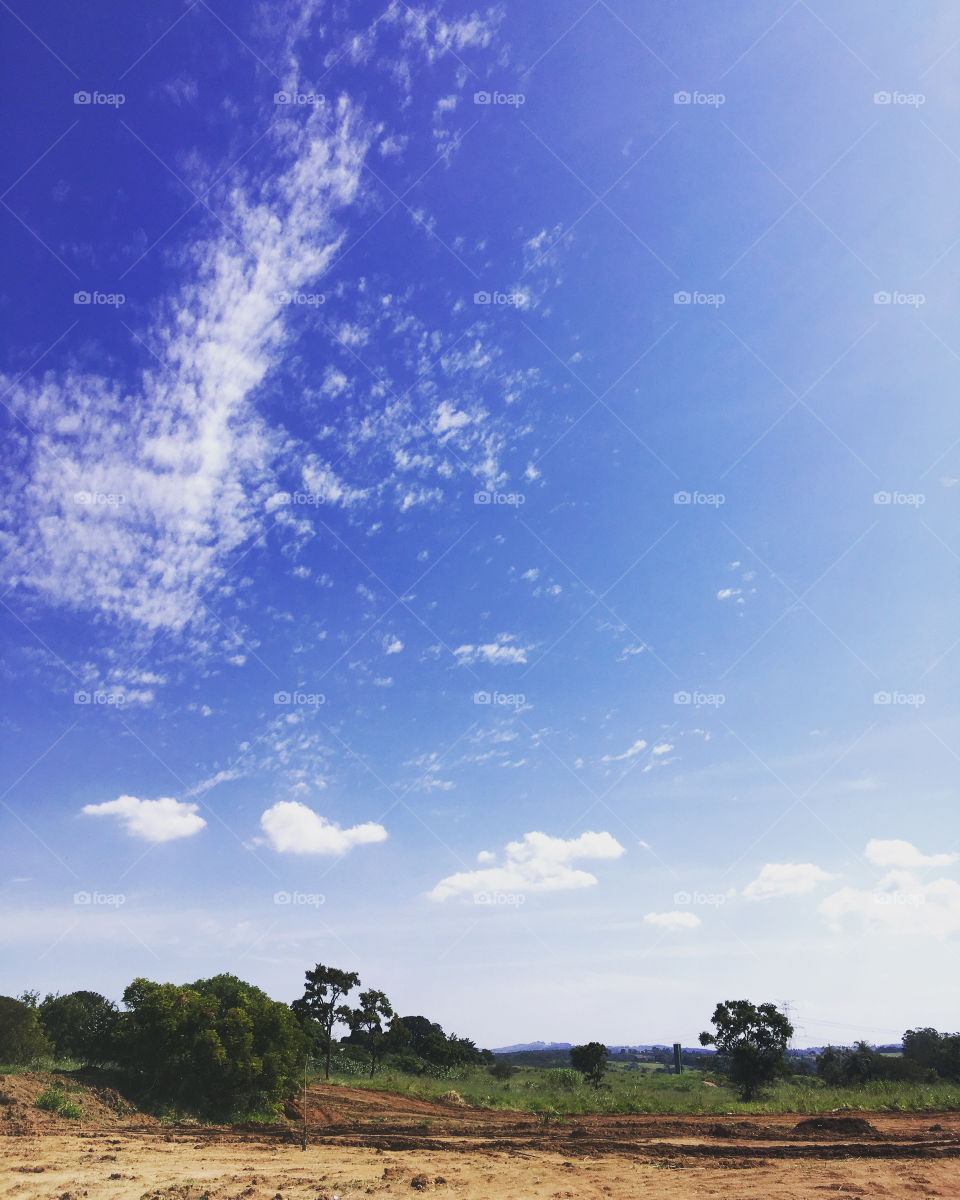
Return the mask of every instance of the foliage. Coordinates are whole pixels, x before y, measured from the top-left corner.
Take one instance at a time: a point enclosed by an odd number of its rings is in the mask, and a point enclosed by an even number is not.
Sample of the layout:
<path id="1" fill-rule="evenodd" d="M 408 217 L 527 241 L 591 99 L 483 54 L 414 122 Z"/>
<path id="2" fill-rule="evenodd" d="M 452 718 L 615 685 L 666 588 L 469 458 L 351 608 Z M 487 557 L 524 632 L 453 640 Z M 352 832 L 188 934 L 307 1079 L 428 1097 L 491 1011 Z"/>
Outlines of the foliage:
<path id="1" fill-rule="evenodd" d="M 118 1060 L 136 1087 L 154 1100 L 214 1116 L 269 1111 L 295 1087 L 305 1051 L 305 1039 L 287 1005 L 273 1001 L 261 990 L 230 975 L 221 975 L 188 985 L 160 984 L 137 978 L 124 992 L 123 1001 L 129 1010 L 118 1045 Z"/>
<path id="2" fill-rule="evenodd" d="M 712 1018 L 716 1033 L 704 1032 L 700 1034 L 701 1045 L 716 1045 L 723 1069 L 735 1086 L 741 1099 L 751 1100 L 762 1087 L 787 1073 L 786 1048 L 794 1029 L 787 1018 L 772 1004 L 755 1005 L 747 1000 L 721 1002 L 717 1005 Z"/>
<path id="3" fill-rule="evenodd" d="M 389 1049 L 400 1049 L 410 1036 L 403 1024 L 395 1015 L 385 994 L 381 991 L 370 989 L 360 993 L 358 1008 L 345 1010 L 345 1017 L 351 1032 L 349 1040 L 358 1042 L 366 1051 L 370 1058 L 370 1078 L 374 1076 L 377 1064 Z M 392 1021 L 386 1030 L 382 1024 L 385 1020 Z"/>
<path id="4" fill-rule="evenodd" d="M 907 1030 L 903 1037 L 903 1057 L 922 1068 L 932 1069 L 941 1078 L 951 1080 L 960 1080 L 960 1033 L 940 1033 L 930 1027 L 913 1030 Z"/>
<path id="5" fill-rule="evenodd" d="M 52 1048 L 41 1026 L 36 1008 L 24 1001 L 0 995 L 0 1062 L 15 1064 L 28 1064 L 52 1053 Z"/>
<path id="6" fill-rule="evenodd" d="M 566 1089 L 581 1087 L 585 1081 L 585 1076 L 581 1071 L 569 1068 L 553 1068 L 548 1070 L 547 1075 L 549 1082 Z"/>
<path id="7" fill-rule="evenodd" d="M 119 1015 L 116 1005 L 98 993 L 81 990 L 64 996 L 47 995 L 38 1007 L 38 1014 L 45 1032 L 53 1044 L 57 1057 L 69 1057 L 85 1064 L 101 1065 L 113 1059 L 115 1050 L 114 1045 L 119 1023 Z"/>
<path id="8" fill-rule="evenodd" d="M 499 1081 L 504 1082 L 508 1081 L 515 1073 L 517 1068 L 508 1063 L 502 1062 L 498 1062 L 488 1068 L 490 1075 Z"/>
<path id="9" fill-rule="evenodd" d="M 354 972 L 347 972 L 318 963 L 305 973 L 304 995 L 290 1006 L 301 1024 L 309 1033 L 312 1022 L 319 1033 L 325 1055 L 325 1077 L 329 1079 L 330 1074 L 334 1027 L 339 1022 L 347 1022 L 351 1010 L 342 1003 L 352 990 L 359 985 L 359 975 Z"/>
<path id="10" fill-rule="evenodd" d="M 58 1084 L 52 1084 L 38 1094 L 34 1103 L 37 1108 L 55 1113 L 60 1116 L 70 1119 L 79 1119 L 83 1114 L 83 1110 L 77 1103 L 69 1099 Z"/>
<path id="11" fill-rule="evenodd" d="M 603 1078 L 607 1060 L 607 1047 L 602 1043 L 594 1041 L 586 1044 L 572 1047 L 570 1051 L 570 1061 L 573 1069 L 581 1073 L 595 1088 L 599 1088 Z"/>
<path id="12" fill-rule="evenodd" d="M 908 1058 L 879 1054 L 864 1042 L 860 1040 L 854 1047 L 838 1048 L 828 1045 L 816 1060 L 817 1075 L 827 1083 L 836 1086 L 848 1086 L 880 1081 L 933 1082 L 937 1076 L 934 1070 Z"/>

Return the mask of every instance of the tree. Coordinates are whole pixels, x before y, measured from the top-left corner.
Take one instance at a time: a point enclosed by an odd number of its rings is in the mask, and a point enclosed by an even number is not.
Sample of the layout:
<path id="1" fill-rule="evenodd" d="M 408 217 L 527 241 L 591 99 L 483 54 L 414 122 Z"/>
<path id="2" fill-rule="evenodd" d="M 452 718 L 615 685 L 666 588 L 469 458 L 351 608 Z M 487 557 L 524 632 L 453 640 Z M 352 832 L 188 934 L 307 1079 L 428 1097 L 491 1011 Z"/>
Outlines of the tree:
<path id="1" fill-rule="evenodd" d="M 508 1081 L 515 1073 L 517 1068 L 511 1064 L 506 1062 L 498 1062 L 489 1067 L 489 1074 L 499 1081 L 504 1082 Z"/>
<path id="2" fill-rule="evenodd" d="M 793 1033 L 793 1027 L 787 1018 L 772 1004 L 755 1005 L 746 1000 L 721 1002 L 717 1006 L 711 1020 L 717 1032 L 702 1032 L 699 1039 L 702 1045 L 715 1045 L 723 1067 L 743 1100 L 750 1100 L 762 1086 L 787 1073 L 786 1052 L 788 1042 Z"/>
<path id="3" fill-rule="evenodd" d="M 370 1078 L 374 1076 L 377 1064 L 392 1044 L 399 1048 L 406 1031 L 401 1021 L 397 1018 L 388 1030 L 383 1029 L 383 1021 L 394 1018 L 394 1013 L 385 994 L 381 991 L 371 989 L 360 993 L 358 1008 L 346 1010 L 346 1019 L 351 1031 L 351 1040 L 357 1041 L 370 1055 Z"/>
<path id="4" fill-rule="evenodd" d="M 82 990 L 63 996 L 47 995 L 37 1008 L 45 1032 L 53 1043 L 57 1056 L 77 1059 L 82 1063 L 99 1065 L 114 1057 L 114 1043 L 119 1017 L 117 1006 L 98 993 Z"/>
<path id="5" fill-rule="evenodd" d="M 123 1002 L 128 1009 L 117 1045 L 117 1059 L 135 1087 L 154 1099 L 214 1116 L 233 1116 L 273 1108 L 295 1089 L 305 1052 L 305 1038 L 288 1006 L 272 1000 L 258 988 L 227 974 L 185 985 L 159 984 L 139 977 L 124 991 Z"/>
<path id="6" fill-rule="evenodd" d="M 582 1073 L 587 1080 L 596 1088 L 600 1087 L 606 1066 L 607 1054 L 607 1047 L 601 1042 L 591 1042 L 586 1044 L 572 1047 L 570 1051 L 570 1060 L 572 1068 Z"/>
<path id="7" fill-rule="evenodd" d="M 15 1065 L 25 1065 L 54 1052 L 40 1024 L 37 1011 L 32 1005 L 11 997 L 0 996 L 0 1063 Z"/>
<path id="8" fill-rule="evenodd" d="M 333 1029 L 337 1022 L 347 1022 L 351 1010 L 341 1002 L 360 982 L 358 974 L 324 966 L 318 963 L 313 970 L 308 970 L 305 974 L 306 981 L 303 997 L 290 1006 L 302 1023 L 311 1020 L 316 1021 L 324 1040 L 325 1058 L 325 1078 L 329 1079 L 332 1053 Z"/>
<path id="9" fill-rule="evenodd" d="M 954 1080 L 960 1079 L 960 1034 L 940 1033 L 934 1029 L 928 1027 L 915 1030 L 908 1030 L 904 1033 L 902 1046 L 904 1058 L 923 1068 L 933 1070 L 942 1078 Z"/>

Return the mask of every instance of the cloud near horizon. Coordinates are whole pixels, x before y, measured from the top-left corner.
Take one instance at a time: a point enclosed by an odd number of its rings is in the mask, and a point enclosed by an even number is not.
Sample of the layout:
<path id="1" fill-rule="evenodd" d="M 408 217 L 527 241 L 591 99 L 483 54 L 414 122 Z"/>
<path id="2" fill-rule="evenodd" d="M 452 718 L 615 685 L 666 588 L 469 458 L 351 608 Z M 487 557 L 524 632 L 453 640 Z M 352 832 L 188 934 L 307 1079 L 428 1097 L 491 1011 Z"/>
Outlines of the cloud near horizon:
<path id="1" fill-rule="evenodd" d="M 770 863 L 763 866 L 758 877 L 743 889 L 743 896 L 749 900 L 758 901 L 789 895 L 805 894 L 814 890 L 819 884 L 835 877 L 812 863 Z"/>
<path id="2" fill-rule="evenodd" d="M 539 892 L 570 890 L 594 886 L 598 882 L 595 876 L 586 871 L 572 868 L 572 861 L 579 859 L 616 859 L 625 853 L 625 848 L 607 832 L 587 832 L 576 838 L 566 840 L 540 832 L 527 832 L 521 840 L 507 843 L 503 864 L 473 871 L 456 873 L 441 880 L 428 895 L 432 900 L 441 901 L 456 895 L 480 891 Z M 483 864 L 496 860 L 490 851 L 481 851 L 477 860 Z"/>

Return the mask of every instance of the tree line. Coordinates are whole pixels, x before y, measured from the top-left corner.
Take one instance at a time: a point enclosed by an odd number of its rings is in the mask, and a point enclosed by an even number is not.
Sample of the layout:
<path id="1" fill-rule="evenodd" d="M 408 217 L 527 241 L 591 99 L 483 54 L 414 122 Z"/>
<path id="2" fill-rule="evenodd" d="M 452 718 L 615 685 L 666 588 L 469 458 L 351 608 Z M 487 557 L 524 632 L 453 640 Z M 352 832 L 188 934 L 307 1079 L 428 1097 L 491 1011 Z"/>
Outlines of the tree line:
<path id="1" fill-rule="evenodd" d="M 260 989 L 228 973 L 182 985 L 137 978 L 123 992 L 122 1009 L 99 993 L 86 990 L 43 998 L 29 991 L 18 998 L 0 997 L 0 1064 L 29 1064 L 45 1057 L 68 1058 L 87 1066 L 115 1068 L 141 1102 L 219 1116 L 272 1114 L 283 1099 L 293 1094 L 308 1062 L 321 1062 L 327 1078 L 332 1068 L 369 1071 L 371 1078 L 388 1054 L 399 1070 L 442 1075 L 454 1067 L 494 1062 L 494 1056 L 465 1037 L 445 1033 L 441 1025 L 420 1015 L 399 1018 L 382 990 L 361 988 L 358 974 L 318 964 L 306 972 L 303 995 L 289 1005 L 271 999 Z"/>
<path id="2" fill-rule="evenodd" d="M 371 1079 L 387 1059 L 394 1070 L 441 1076 L 458 1067 L 486 1065 L 497 1078 L 508 1079 L 514 1068 L 468 1038 L 446 1033 L 440 1025 L 421 1015 L 399 1016 L 382 990 L 362 988 L 358 974 L 319 964 L 306 971 L 303 994 L 289 1005 L 271 999 L 260 989 L 227 973 L 183 985 L 136 979 L 124 990 L 121 1008 L 97 992 L 79 991 L 64 995 L 0 997 L 0 1064 L 29 1064 L 46 1057 L 75 1060 L 84 1065 L 114 1068 L 142 1103 L 219 1117 L 275 1113 L 281 1101 L 293 1094 L 309 1062 L 322 1064 L 324 1074 L 369 1072 Z M 718 1003 L 712 1018 L 713 1030 L 700 1034 L 701 1045 L 716 1047 L 716 1067 L 747 1101 L 792 1070 L 787 1050 L 794 1027 L 774 1005 L 741 1000 Z M 960 1081 L 960 1035 L 923 1028 L 905 1032 L 900 1057 L 881 1054 L 862 1042 L 848 1048 L 826 1047 L 816 1060 L 817 1073 L 826 1083 L 845 1087 L 883 1079 L 909 1082 Z M 570 1067 L 594 1087 L 602 1086 L 609 1051 L 596 1040 L 569 1050 Z"/>

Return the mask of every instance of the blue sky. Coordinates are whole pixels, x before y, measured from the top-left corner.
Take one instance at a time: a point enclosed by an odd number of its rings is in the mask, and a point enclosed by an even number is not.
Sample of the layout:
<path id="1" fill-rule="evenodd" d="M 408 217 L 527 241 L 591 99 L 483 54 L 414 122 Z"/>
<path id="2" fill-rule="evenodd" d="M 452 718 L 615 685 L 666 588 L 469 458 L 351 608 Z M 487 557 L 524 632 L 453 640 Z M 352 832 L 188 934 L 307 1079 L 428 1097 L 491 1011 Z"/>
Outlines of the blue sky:
<path id="1" fill-rule="evenodd" d="M 7 134 L 3 190 L 4 638 L 2 840 L 3 991 L 95 988 L 117 997 L 134 975 L 186 980 L 228 969 L 289 1000 L 317 960 L 355 969 L 397 1003 L 489 1046 L 523 1040 L 691 1041 L 723 997 L 792 1001 L 801 1043 L 893 1036 L 912 1024 L 955 1024 L 960 896 L 956 825 L 960 434 L 956 426 L 960 15 L 951 6 L 835 3 L 466 5 L 197 4 L 114 5 L 4 9 Z"/>

